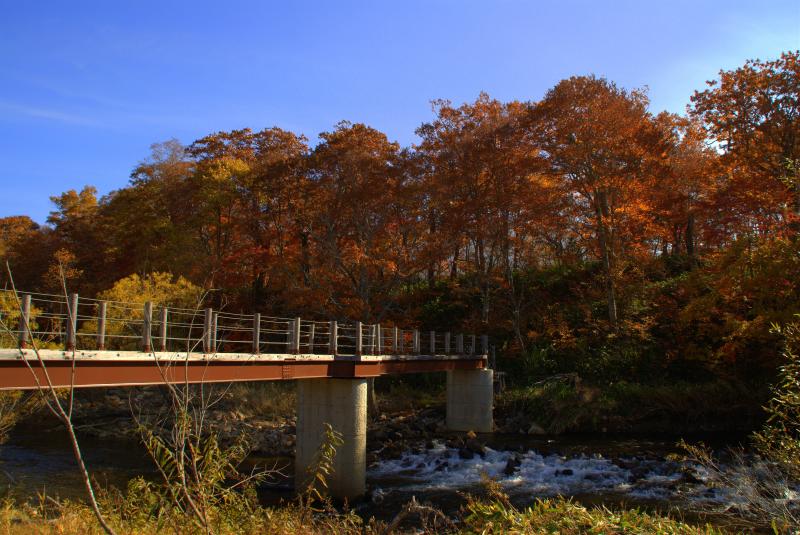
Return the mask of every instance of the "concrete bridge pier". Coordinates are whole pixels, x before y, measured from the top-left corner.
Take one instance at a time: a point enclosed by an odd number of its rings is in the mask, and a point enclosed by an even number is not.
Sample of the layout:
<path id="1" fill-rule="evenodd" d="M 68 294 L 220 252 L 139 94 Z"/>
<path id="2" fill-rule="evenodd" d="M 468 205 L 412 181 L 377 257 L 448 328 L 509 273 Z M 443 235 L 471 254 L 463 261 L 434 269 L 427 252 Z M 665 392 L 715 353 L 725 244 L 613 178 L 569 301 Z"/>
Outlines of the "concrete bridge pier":
<path id="1" fill-rule="evenodd" d="M 298 379 L 297 391 L 296 459 L 295 463 L 296 485 L 298 489 L 304 488 L 308 481 L 308 467 L 314 463 L 316 454 L 325 435 L 325 423 L 329 424 L 342 435 L 344 443 L 338 447 L 333 461 L 334 471 L 327 479 L 328 491 L 332 497 L 354 499 L 365 494 L 366 480 L 367 385 L 367 379 L 356 378 Z"/>
<path id="2" fill-rule="evenodd" d="M 447 392 L 446 425 L 449 430 L 456 431 L 472 431 L 486 433 L 493 432 L 493 369 L 477 369 L 475 370 L 453 370 L 447 372 Z"/>

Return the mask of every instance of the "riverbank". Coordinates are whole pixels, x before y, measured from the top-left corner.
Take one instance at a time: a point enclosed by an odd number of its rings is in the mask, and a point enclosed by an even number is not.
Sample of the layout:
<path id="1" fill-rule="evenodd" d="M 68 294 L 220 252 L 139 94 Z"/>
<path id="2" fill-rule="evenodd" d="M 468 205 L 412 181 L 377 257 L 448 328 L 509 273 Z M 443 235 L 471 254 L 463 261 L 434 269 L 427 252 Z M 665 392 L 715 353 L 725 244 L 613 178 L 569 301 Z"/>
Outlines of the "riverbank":
<path id="1" fill-rule="evenodd" d="M 675 382 L 667 384 L 645 384 L 622 381 L 600 386 L 585 384 L 574 374 L 552 377 L 531 386 L 508 389 L 495 399 L 495 422 L 499 431 L 510 433 L 547 434 L 578 433 L 615 433 L 689 435 L 712 433 L 748 433 L 760 428 L 765 419 L 763 408 L 770 395 L 767 387 L 753 388 L 740 383 L 717 380 L 703 383 Z"/>
<path id="2" fill-rule="evenodd" d="M 671 435 L 746 434 L 761 427 L 765 416 L 762 408 L 769 396 L 768 388 L 752 389 L 739 383 L 716 381 L 705 383 L 680 382 L 652 385 L 622 381 L 604 386 L 586 385 L 576 375 L 555 376 L 532 386 L 510 388 L 497 395 L 495 401 L 495 430 L 501 434 L 560 435 L 565 433 L 654 434 Z M 249 436 L 254 453 L 280 456 L 293 455 L 295 426 L 295 385 L 291 382 L 239 384 L 207 389 L 202 394 L 210 402 L 205 415 L 208 431 L 216 433 L 223 445 L 242 435 Z M 368 440 L 376 449 L 393 455 L 410 440 L 428 440 L 447 435 L 445 425 L 445 395 L 443 381 L 430 382 L 423 386 L 395 381 L 378 387 L 378 409 L 370 412 Z M 83 434 L 100 438 L 138 438 L 138 425 L 162 426 L 168 423 L 170 401 L 163 387 L 138 387 L 84 390 L 76 394 L 75 425 Z M 38 423 L 42 414 L 33 417 Z"/>
<path id="3" fill-rule="evenodd" d="M 453 518 L 467 505 L 463 494 L 482 495 L 482 479 L 486 474 L 508 494 L 515 508 L 538 507 L 537 499 L 554 499 L 559 496 L 574 497 L 580 504 L 622 511 L 638 507 L 659 519 L 663 511 L 693 512 L 689 522 L 696 526 L 707 521 L 701 510 L 709 504 L 717 511 L 735 502 L 710 488 L 701 475 L 672 457 L 682 451 L 675 444 L 684 433 L 665 433 L 666 427 L 651 427 L 654 421 L 668 422 L 686 408 L 674 399 L 685 387 L 678 385 L 671 391 L 626 387 L 616 389 L 630 397 L 622 399 L 572 381 L 557 380 L 522 390 L 510 389 L 497 397 L 495 435 L 447 432 L 445 425 L 444 390 L 437 387 L 419 389 L 400 382 L 378 390 L 380 411 L 369 422 L 367 450 L 369 496 L 352 507 L 363 522 L 373 517 L 388 523 L 414 497 L 429 501 Z M 95 475 L 105 484 L 124 488 L 129 480 L 143 473 L 156 480 L 143 450 L 137 465 L 119 474 L 117 469 L 122 450 L 126 460 L 132 460 L 138 439 L 137 422 L 156 424 L 169 403 L 162 388 L 148 387 L 82 391 L 76 401 L 76 424 Z M 294 453 L 294 390 L 292 384 L 276 383 L 233 387 L 203 392 L 214 400 L 205 416 L 208 427 L 225 444 L 246 433 L 253 448 L 252 463 L 278 459 L 289 467 Z M 38 462 L 30 445 L 13 441 L 3 449 L 3 457 L 21 455 L 19 473 L 24 473 L 28 464 L 43 475 L 28 482 L 53 496 L 53 477 L 59 477 L 44 459 L 52 455 L 46 451 Z M 708 427 L 705 418 L 685 418 L 695 438 L 721 447 L 746 443 L 746 434 L 740 428 Z M 293 499 L 291 474 L 286 479 L 258 490 L 262 505 L 270 507 Z M 612 401 L 631 403 L 630 393 L 651 398 L 634 401 L 642 411 L 628 411 L 616 420 L 602 418 L 615 410 Z M 41 418 L 21 424 L 20 432 L 33 435 L 51 428 L 57 435 L 58 425 Z M 706 398 L 718 402 L 738 393 L 718 386 L 718 394 Z M 737 521 L 735 516 L 723 515 L 713 519 L 717 528 Z M 695 407 L 694 414 L 709 415 L 721 407 Z M 109 448 L 107 460 L 91 458 L 96 449 Z M 644 421 L 643 429 L 658 429 L 651 436 L 633 432 Z M 659 421 L 641 416 L 653 413 L 653 406 L 659 406 Z M 63 469 L 67 474 L 75 470 L 66 454 Z M 550 432 L 569 421 L 560 434 Z M 540 419 L 543 414 L 554 414 L 551 420 Z M 611 514 L 588 511 L 587 516 Z M 593 415 L 567 419 L 565 415 Z M 690 397 L 685 403 L 699 402 Z M 73 497 L 80 499 L 80 488 Z M 598 428 L 600 421 L 609 427 Z"/>
<path id="4" fill-rule="evenodd" d="M 299 504 L 287 504 L 280 508 L 257 507 L 243 515 L 235 515 L 238 522 L 231 522 L 230 511 L 213 511 L 213 532 L 220 534 L 288 534 L 387 535 L 391 533 L 447 533 L 458 534 L 489 533 L 564 534 L 591 533 L 652 533 L 698 535 L 726 534 L 725 530 L 707 525 L 695 526 L 670 517 L 633 510 L 615 510 L 599 507 L 588 507 L 563 499 L 541 500 L 524 509 L 517 509 L 500 494 L 490 499 L 471 498 L 457 517 L 448 517 L 431 507 L 412 502 L 390 522 L 372 519 L 365 521 L 352 512 L 341 512 L 328 508 L 319 511 Z M 19 505 L 7 500 L 0 504 L 0 530 L 9 535 L 80 533 L 90 535 L 103 533 L 89 508 L 77 503 L 48 503 L 40 505 Z M 187 515 L 161 515 L 124 507 L 119 502 L 104 504 L 108 522 L 118 534 L 203 533 L 204 529 L 194 525 L 194 519 Z"/>

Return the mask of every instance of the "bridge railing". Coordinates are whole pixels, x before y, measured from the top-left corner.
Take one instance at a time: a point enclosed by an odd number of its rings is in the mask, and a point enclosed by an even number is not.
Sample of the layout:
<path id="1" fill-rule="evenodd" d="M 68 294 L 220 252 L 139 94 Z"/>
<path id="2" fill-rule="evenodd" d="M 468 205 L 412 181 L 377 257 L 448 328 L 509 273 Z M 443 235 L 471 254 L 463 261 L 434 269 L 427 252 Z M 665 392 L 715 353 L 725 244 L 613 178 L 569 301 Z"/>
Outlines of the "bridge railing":
<path id="1" fill-rule="evenodd" d="M 0 290 L 0 348 L 28 347 L 35 342 L 39 348 L 88 351 L 99 350 L 119 351 L 260 354 L 363 355 L 450 355 L 458 357 L 485 356 L 488 352 L 488 337 L 469 334 L 404 329 L 396 325 L 369 324 L 356 321 L 324 321 L 290 317 L 269 316 L 261 313 L 241 314 L 210 308 L 194 309 L 155 304 L 151 302 L 137 303 L 87 298 L 72 294 L 66 295 Z"/>

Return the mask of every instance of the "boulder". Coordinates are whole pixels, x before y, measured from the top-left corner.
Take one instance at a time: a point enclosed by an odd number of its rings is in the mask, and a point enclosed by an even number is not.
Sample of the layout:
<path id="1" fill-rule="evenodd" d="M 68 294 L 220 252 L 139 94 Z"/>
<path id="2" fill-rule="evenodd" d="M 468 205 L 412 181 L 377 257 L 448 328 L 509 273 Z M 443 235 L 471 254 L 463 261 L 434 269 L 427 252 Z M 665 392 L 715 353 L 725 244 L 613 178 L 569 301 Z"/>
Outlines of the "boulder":
<path id="1" fill-rule="evenodd" d="M 517 454 L 509 458 L 503 471 L 504 474 L 509 476 L 516 472 L 521 464 L 521 459 Z"/>
<path id="2" fill-rule="evenodd" d="M 476 454 L 478 454 L 482 456 L 486 453 L 486 449 L 484 445 L 480 443 L 477 439 L 473 438 L 469 438 L 465 443 L 465 448 L 471 451 Z"/>
<path id="3" fill-rule="evenodd" d="M 474 457 L 475 453 L 471 450 L 467 448 L 461 448 L 458 452 L 460 458 L 467 460 L 475 458 Z"/>
<path id="4" fill-rule="evenodd" d="M 541 426 L 534 422 L 529 427 L 527 431 L 527 434 L 532 435 L 546 435 L 547 433 L 544 428 L 541 427 Z"/>

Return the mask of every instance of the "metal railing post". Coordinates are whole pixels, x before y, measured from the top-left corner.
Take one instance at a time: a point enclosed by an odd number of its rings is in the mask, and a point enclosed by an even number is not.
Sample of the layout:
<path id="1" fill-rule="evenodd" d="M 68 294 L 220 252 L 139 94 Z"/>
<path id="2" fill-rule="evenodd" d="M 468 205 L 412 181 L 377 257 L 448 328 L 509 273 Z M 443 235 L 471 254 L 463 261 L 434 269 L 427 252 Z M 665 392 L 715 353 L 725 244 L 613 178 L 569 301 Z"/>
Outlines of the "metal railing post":
<path id="1" fill-rule="evenodd" d="M 253 319 L 253 329 L 252 352 L 255 356 L 260 354 L 260 337 L 261 315 L 260 313 L 255 313 Z"/>
<path id="2" fill-rule="evenodd" d="M 355 356 L 361 356 L 362 352 L 362 324 L 359 320 L 355 324 Z"/>
<path id="3" fill-rule="evenodd" d="M 375 349 L 377 355 L 381 355 L 383 351 L 382 346 L 382 332 L 380 324 L 376 324 L 374 328 L 375 328 L 375 338 L 376 344 Z"/>
<path id="4" fill-rule="evenodd" d="M 105 350 L 105 340 L 106 322 L 107 306 L 107 302 L 101 301 L 99 304 L 98 319 L 97 338 L 97 342 L 98 350 Z"/>
<path id="5" fill-rule="evenodd" d="M 399 353 L 399 331 L 398 327 L 395 326 L 393 329 L 392 346 L 392 351 L 395 355 Z"/>
<path id="6" fill-rule="evenodd" d="M 421 351 L 420 342 L 420 335 L 419 330 L 414 329 L 413 334 L 413 352 L 415 355 L 419 355 Z"/>
<path id="7" fill-rule="evenodd" d="M 311 320 L 310 324 L 309 339 L 308 347 L 309 345 L 309 353 L 312 354 L 314 353 L 314 349 L 315 327 L 315 322 Z"/>
<path id="8" fill-rule="evenodd" d="M 464 354 L 464 342 L 463 335 L 464 334 L 460 333 L 456 335 L 456 353 L 460 356 Z"/>
<path id="9" fill-rule="evenodd" d="M 436 348 L 435 331 L 431 330 L 430 333 L 430 349 L 431 355 L 435 355 L 436 353 Z"/>
<path id="10" fill-rule="evenodd" d="M 218 312 L 214 311 L 212 315 L 211 337 L 210 339 L 211 353 L 217 353 L 218 335 Z"/>
<path id="11" fill-rule="evenodd" d="M 213 312 L 212 308 L 206 308 L 205 311 L 204 322 L 203 345 L 203 352 L 206 354 L 210 354 L 212 351 L 212 337 L 211 332 L 212 330 Z"/>
<path id="12" fill-rule="evenodd" d="M 30 324 L 31 294 L 25 294 L 22 299 L 21 306 L 21 314 L 19 322 L 19 347 L 22 349 L 26 349 L 29 338 Z"/>
<path id="13" fill-rule="evenodd" d="M 142 337 L 141 343 L 142 345 L 142 351 L 146 353 L 150 353 L 152 349 L 151 337 L 152 335 L 152 301 L 145 301 L 143 308 L 143 314 Z"/>
<path id="14" fill-rule="evenodd" d="M 336 320 L 331 320 L 329 326 L 329 353 L 334 356 L 337 355 L 338 347 L 337 348 L 338 329 L 338 325 Z"/>
<path id="15" fill-rule="evenodd" d="M 451 351 L 451 333 L 446 331 L 445 335 L 445 339 L 444 343 L 445 347 L 444 351 L 446 355 L 449 355 Z"/>
<path id="16" fill-rule="evenodd" d="M 162 352 L 167 352 L 168 324 L 168 315 L 169 315 L 167 306 L 162 306 L 160 313 L 160 346 L 159 350 Z"/>
<path id="17" fill-rule="evenodd" d="M 376 342 L 375 337 L 375 325 L 370 325 L 368 329 L 369 335 L 368 333 L 369 341 L 369 349 L 368 354 L 374 355 L 375 353 Z"/>
<path id="18" fill-rule="evenodd" d="M 293 321 L 291 325 L 291 339 L 292 343 L 290 352 L 294 354 L 300 354 L 300 339 L 301 317 L 296 317 Z"/>
<path id="19" fill-rule="evenodd" d="M 66 349 L 68 351 L 74 351 L 76 348 L 76 338 L 77 322 L 78 294 L 74 293 L 69 295 L 68 310 L 67 332 Z"/>

